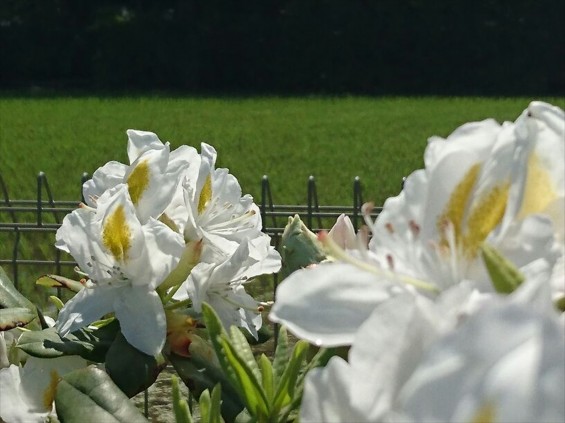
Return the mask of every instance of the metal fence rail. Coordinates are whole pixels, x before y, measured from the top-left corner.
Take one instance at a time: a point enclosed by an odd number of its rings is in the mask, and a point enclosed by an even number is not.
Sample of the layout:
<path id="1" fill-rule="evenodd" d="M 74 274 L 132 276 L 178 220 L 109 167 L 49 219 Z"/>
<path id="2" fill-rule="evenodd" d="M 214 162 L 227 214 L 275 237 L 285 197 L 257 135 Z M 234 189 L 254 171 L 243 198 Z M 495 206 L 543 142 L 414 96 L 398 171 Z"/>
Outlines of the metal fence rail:
<path id="1" fill-rule="evenodd" d="M 8 189 L 0 173 L 0 191 L 2 195 L 0 206 L 0 235 L 7 235 L 0 238 L 4 246 L 1 250 L 0 263 L 12 277 L 17 288 L 20 281 L 20 269 L 25 266 L 39 266 L 44 273 L 61 274 L 61 270 L 65 267 L 75 266 L 76 264 L 69 255 L 53 247 L 48 253 L 43 251 L 41 255 L 47 255 L 53 258 L 26 257 L 22 250 L 22 244 L 27 237 L 40 236 L 28 234 L 52 234 L 51 245 L 54 241 L 54 234 L 60 226 L 64 216 L 76 208 L 81 200 L 75 201 L 63 201 L 55 200 L 45 173 L 40 172 L 37 177 L 37 194 L 34 200 L 11 199 Z M 270 179 L 265 174 L 261 182 L 261 193 L 257 203 L 260 209 L 265 232 L 272 237 L 273 245 L 278 246 L 280 239 L 289 216 L 299 214 L 307 227 L 314 231 L 330 228 L 338 216 L 343 213 L 349 216 L 356 230 L 363 221 L 361 210 L 363 203 L 361 180 L 355 176 L 352 185 L 352 203 L 348 206 L 319 205 L 316 182 L 313 176 L 309 177 L 306 185 L 307 205 L 288 205 L 274 203 Z M 84 172 L 81 179 L 81 186 L 90 176 Z M 373 219 L 381 210 L 376 207 L 373 211 Z"/>

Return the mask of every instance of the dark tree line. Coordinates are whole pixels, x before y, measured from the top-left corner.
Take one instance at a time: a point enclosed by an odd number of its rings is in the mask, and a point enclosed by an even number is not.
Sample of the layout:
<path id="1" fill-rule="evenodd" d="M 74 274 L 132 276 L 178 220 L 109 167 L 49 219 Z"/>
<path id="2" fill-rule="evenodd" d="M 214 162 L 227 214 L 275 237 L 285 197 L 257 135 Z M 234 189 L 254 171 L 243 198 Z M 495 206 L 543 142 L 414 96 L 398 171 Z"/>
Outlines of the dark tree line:
<path id="1" fill-rule="evenodd" d="M 189 93 L 297 93 L 559 95 L 565 95 L 565 55 L 564 42 L 565 2 L 560 0 L 195 0 L 1 0 L 0 5 L 0 89 L 43 86 L 67 89 L 103 90 L 170 90 Z"/>

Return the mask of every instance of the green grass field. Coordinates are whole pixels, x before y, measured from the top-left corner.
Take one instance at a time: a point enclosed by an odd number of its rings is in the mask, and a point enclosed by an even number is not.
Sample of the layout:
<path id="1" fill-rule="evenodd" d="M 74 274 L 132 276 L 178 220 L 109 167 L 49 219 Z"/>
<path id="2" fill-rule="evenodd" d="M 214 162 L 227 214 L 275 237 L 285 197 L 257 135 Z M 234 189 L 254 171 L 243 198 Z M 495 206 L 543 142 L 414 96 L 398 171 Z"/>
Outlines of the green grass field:
<path id="1" fill-rule="evenodd" d="M 109 160 L 126 161 L 126 128 L 155 131 L 163 141 L 170 141 L 174 148 L 184 143 L 198 147 L 201 140 L 210 143 L 218 150 L 218 167 L 227 167 L 239 180 L 244 191 L 259 198 L 261 175 L 269 174 L 275 202 L 281 204 L 306 204 L 306 182 L 309 175 L 316 176 L 320 204 L 352 205 L 351 184 L 355 176 L 361 176 L 365 200 L 381 205 L 387 197 L 398 194 L 402 178 L 423 165 L 422 157 L 428 138 L 433 135 L 447 136 L 462 123 L 492 117 L 499 121 L 515 120 L 531 99 L 523 98 L 365 98 L 353 97 L 331 98 L 170 98 L 151 97 L 107 98 L 74 97 L 64 98 L 18 98 L 2 97 L 0 101 L 0 170 L 12 199 L 33 199 L 36 194 L 35 177 L 40 170 L 46 173 L 56 200 L 79 200 L 80 178 L 84 171 L 91 173 Z M 52 257 L 53 233 L 22 243 L 22 255 Z M 5 232 L 0 232 L 0 258 L 10 257 L 12 247 Z M 565 108 L 565 98 L 542 99 Z"/>
<path id="2" fill-rule="evenodd" d="M 91 172 L 109 160 L 126 161 L 126 128 L 151 130 L 176 147 L 184 143 L 198 147 L 201 141 L 210 142 L 219 152 L 218 166 L 229 168 L 240 180 L 243 190 L 257 197 L 260 192 L 260 181 L 263 174 L 269 175 L 276 203 L 306 203 L 306 179 L 311 174 L 316 176 L 320 201 L 327 204 L 351 204 L 351 180 L 358 175 L 362 180 L 366 199 L 381 205 L 387 197 L 398 193 L 401 177 L 422 166 L 422 156 L 428 137 L 432 135 L 446 136 L 462 123 L 492 117 L 500 121 L 514 120 L 527 105 L 529 99 L 427 98 L 285 98 L 199 99 L 138 97 L 134 98 L 96 98 L 0 99 L 0 171 L 8 186 L 12 198 L 33 198 L 35 194 L 35 177 L 39 171 L 45 171 L 57 200 L 76 200 L 80 191 L 80 177 L 83 171 Z M 553 103 L 564 106 L 565 99 L 550 99 Z"/>

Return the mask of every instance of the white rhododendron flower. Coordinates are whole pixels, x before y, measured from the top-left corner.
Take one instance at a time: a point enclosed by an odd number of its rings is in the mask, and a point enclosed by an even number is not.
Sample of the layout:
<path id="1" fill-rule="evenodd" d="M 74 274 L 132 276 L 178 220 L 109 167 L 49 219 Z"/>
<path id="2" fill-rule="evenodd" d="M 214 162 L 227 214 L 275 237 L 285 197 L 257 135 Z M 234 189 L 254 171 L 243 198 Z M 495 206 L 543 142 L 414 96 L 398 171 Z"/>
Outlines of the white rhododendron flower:
<path id="1" fill-rule="evenodd" d="M 128 155 L 130 162 L 129 166 L 115 161 L 111 161 L 95 171 L 91 179 L 83 185 L 83 194 L 88 205 L 95 207 L 98 199 L 105 191 L 122 183 L 126 184 L 138 217 L 142 223 L 146 223 L 149 217 L 158 218 L 169 205 L 178 189 L 182 177 L 186 173 L 190 163 L 197 158 L 197 152 L 193 147 L 182 146 L 171 152 L 169 143 L 163 144 L 155 133 L 129 129 L 127 133 L 128 137 Z"/>
<path id="2" fill-rule="evenodd" d="M 12 423 L 45 422 L 49 415 L 54 412 L 53 406 L 57 385 L 61 377 L 74 370 L 86 367 L 87 361 L 77 356 L 67 356 L 57 358 L 43 359 L 30 356 L 23 367 L 12 365 L 6 368 L 0 369 L 0 420 Z"/>
<path id="3" fill-rule="evenodd" d="M 358 327 L 378 304 L 405 290 L 433 297 L 465 280 L 472 281 L 480 291 L 493 292 L 493 287 L 481 256 L 481 247 L 486 243 L 496 249 L 529 279 L 550 273 L 563 251 L 562 219 L 565 207 L 565 112 L 545 103 L 533 102 L 515 122 L 501 125 L 492 120 L 463 125 L 446 139 L 432 138 L 425 153 L 426 168 L 415 172 L 408 177 L 400 196 L 388 199 L 372 228 L 373 235 L 368 250 L 357 249 L 348 256 L 326 236 L 320 238 L 336 252 L 333 256 L 342 261 L 321 264 L 312 269 L 298 270 L 279 285 L 270 319 L 286 325 L 299 336 L 322 345 L 341 345 L 350 344 Z"/>
<path id="4" fill-rule="evenodd" d="M 154 355 L 160 351 L 165 341 L 166 322 L 162 303 L 155 290 L 176 266 L 184 248 L 183 237 L 152 217 L 143 226 L 138 219 L 126 184 L 120 184 L 105 193 L 97 200 L 97 210 L 79 209 L 66 216 L 61 227 L 57 232 L 57 247 L 72 254 L 80 268 L 89 278 L 90 282 L 66 304 L 59 314 L 56 326 L 62 336 L 87 325 L 113 311 L 120 322 L 121 330 L 130 344 L 147 354 Z"/>
<path id="5" fill-rule="evenodd" d="M 506 300 L 499 304 L 483 304 L 481 311 L 470 316 L 460 324 L 451 317 L 443 315 L 427 298 L 402 295 L 380 305 L 358 331 L 346 361 L 334 356 L 325 368 L 314 369 L 307 375 L 300 417 L 301 422 L 364 422 L 387 421 L 497 422 L 562 421 L 565 417 L 565 378 L 565 337 L 563 327 L 553 313 L 541 312 L 525 305 Z"/>
<path id="6" fill-rule="evenodd" d="M 376 253 L 382 265 L 399 272 L 423 280 L 432 281 L 442 289 L 467 278 L 482 284 L 484 290 L 492 288 L 480 256 L 480 248 L 484 241 L 496 248 L 519 268 L 539 258 L 545 258 L 550 269 L 560 253 L 555 244 L 564 234 L 559 233 L 565 207 L 565 112 L 545 103 L 533 102 L 515 122 L 501 125 L 492 120 L 467 124 L 459 128 L 446 139 L 432 137 L 424 156 L 426 168 L 415 172 L 407 178 L 403 192 L 397 197 L 388 199 L 375 223 L 370 247 Z"/>
<path id="7" fill-rule="evenodd" d="M 236 178 L 225 168 L 216 169 L 215 165 L 217 154 L 215 149 L 206 143 L 202 143 L 198 174 L 193 178 L 185 178 L 183 186 L 184 190 L 184 209 L 177 209 L 170 215 L 175 217 L 175 222 L 179 221 L 178 227 L 182 228 L 186 242 L 192 241 L 203 240 L 204 245 L 221 253 L 231 254 L 243 240 L 256 238 L 261 235 L 261 221 L 260 210 L 249 194 L 243 195 L 241 188 Z M 272 250 L 271 255 L 275 257 L 279 254 Z"/>
<path id="8" fill-rule="evenodd" d="M 193 309 L 199 313 L 202 309 L 202 303 L 206 302 L 215 310 L 226 329 L 233 325 L 247 329 L 254 337 L 258 337 L 257 331 L 262 325 L 261 304 L 246 293 L 244 285 L 254 277 L 264 274 L 275 273 L 280 269 L 280 261 L 270 257 L 269 237 L 261 237 L 242 242 L 232 255 L 226 256 L 223 261 L 211 263 L 204 260 L 193 268 L 187 280 L 174 297 L 180 300 L 187 298 L 191 299 Z"/>

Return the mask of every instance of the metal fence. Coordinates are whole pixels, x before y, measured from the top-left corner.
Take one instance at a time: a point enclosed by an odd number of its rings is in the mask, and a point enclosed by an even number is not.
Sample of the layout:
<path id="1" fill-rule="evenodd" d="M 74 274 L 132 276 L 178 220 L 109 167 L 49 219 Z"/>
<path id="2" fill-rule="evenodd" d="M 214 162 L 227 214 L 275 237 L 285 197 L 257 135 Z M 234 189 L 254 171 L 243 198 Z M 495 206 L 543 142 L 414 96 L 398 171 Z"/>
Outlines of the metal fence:
<path id="1" fill-rule="evenodd" d="M 0 264 L 12 278 L 15 286 L 19 289 L 21 272 L 24 267 L 32 267 L 35 277 L 47 273 L 62 274 L 62 269 L 77 266 L 70 256 L 54 247 L 55 233 L 60 226 L 65 215 L 75 209 L 84 198 L 74 201 L 65 201 L 55 200 L 45 173 L 39 172 L 36 182 L 37 186 L 36 199 L 11 199 L 8 189 L 0 173 L 0 190 L 2 197 L 0 205 Z M 264 231 L 271 236 L 273 245 L 277 248 L 289 216 L 299 214 L 306 225 L 314 232 L 331 227 L 339 215 L 343 213 L 350 217 L 355 230 L 363 223 L 361 209 L 363 202 L 361 179 L 354 177 L 352 184 L 351 197 L 352 201 L 351 205 L 320 205 L 318 198 L 316 180 L 311 175 L 306 182 L 307 205 L 287 205 L 275 203 L 269 178 L 265 175 L 261 181 L 261 193 L 257 203 L 260 208 Z M 33 257 L 33 249 L 21 247 L 24 242 L 38 242 L 35 238 L 43 236 L 49 237 L 42 242 L 49 244 L 49 251 L 41 251 L 42 258 Z M 144 415 L 149 418 L 149 394 L 147 388 L 144 392 Z M 86 173 L 82 174 L 80 187 L 77 180 L 77 193 L 84 182 L 91 177 Z M 278 281 L 277 275 L 273 275 L 273 293 Z M 371 214 L 374 219 L 381 209 L 376 207 Z M 57 289 L 59 298 L 62 293 Z M 277 324 L 273 330 L 277 333 Z"/>
<path id="2" fill-rule="evenodd" d="M 38 266 L 46 273 L 60 274 L 63 268 L 77 266 L 72 257 L 53 247 L 48 251 L 42 251 L 40 255 L 53 258 L 28 257 L 21 247 L 24 239 L 35 236 L 29 234 L 51 234 L 51 246 L 54 241 L 54 235 L 66 214 L 75 209 L 83 198 L 76 201 L 65 201 L 55 200 L 45 173 L 39 172 L 36 182 L 37 186 L 36 199 L 11 199 L 8 188 L 0 173 L 0 189 L 2 196 L 0 207 L 0 235 L 5 248 L 1 248 L 0 264 L 12 278 L 15 285 L 19 286 L 21 269 L 27 266 Z M 355 177 L 352 182 L 351 197 L 352 201 L 351 205 L 323 205 L 319 203 L 315 178 L 311 175 L 306 182 L 307 205 L 287 205 L 275 203 L 270 179 L 265 174 L 261 181 L 261 193 L 257 203 L 260 209 L 265 232 L 272 237 L 273 245 L 277 247 L 289 216 L 299 214 L 306 225 L 315 232 L 322 229 L 329 229 L 339 215 L 343 213 L 349 216 L 356 230 L 363 221 L 361 210 L 363 204 L 362 187 L 359 177 Z M 81 179 L 81 185 L 91 177 L 84 172 Z M 373 209 L 373 218 L 380 212 L 380 208 Z M 80 188 L 77 180 L 77 193 Z"/>

